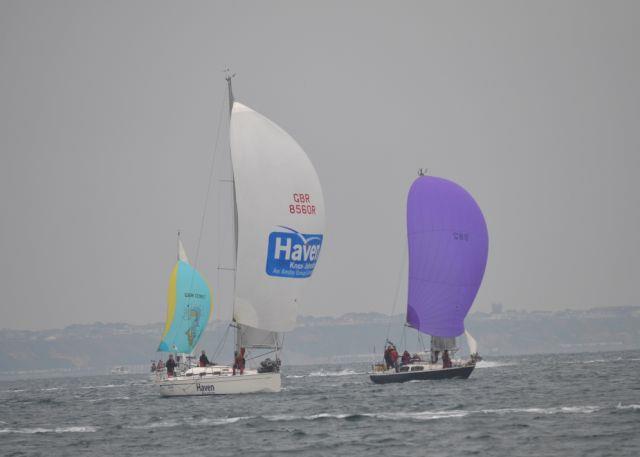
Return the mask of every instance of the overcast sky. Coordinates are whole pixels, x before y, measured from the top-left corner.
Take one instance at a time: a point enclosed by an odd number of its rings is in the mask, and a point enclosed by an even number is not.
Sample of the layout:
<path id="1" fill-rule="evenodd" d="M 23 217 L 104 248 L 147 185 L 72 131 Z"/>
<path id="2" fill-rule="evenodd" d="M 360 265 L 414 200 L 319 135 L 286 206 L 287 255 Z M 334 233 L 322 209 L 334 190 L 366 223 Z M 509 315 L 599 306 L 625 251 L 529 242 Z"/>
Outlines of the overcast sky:
<path id="1" fill-rule="evenodd" d="M 0 1 L 0 328 L 47 328 L 94 321 L 144 323 L 164 320 L 167 280 L 174 263 L 176 230 L 181 227 L 187 252 L 195 251 L 211 156 L 224 93 L 223 67 L 237 72 L 234 87 L 237 99 L 269 117 L 288 131 L 306 149 L 323 183 L 328 227 L 320 261 L 301 303 L 301 314 L 324 315 L 372 311 L 390 313 L 405 248 L 405 196 L 419 166 L 461 184 L 475 196 L 487 220 L 490 239 L 489 259 L 484 281 L 472 310 L 488 310 L 493 301 L 512 309 L 556 309 L 640 305 L 640 2 L 370 2 L 308 2 Z M 203 274 L 216 284 L 216 211 L 209 210 L 199 263 Z M 223 305 L 214 317 L 229 316 Z M 407 294 L 403 283 L 400 304 Z"/>

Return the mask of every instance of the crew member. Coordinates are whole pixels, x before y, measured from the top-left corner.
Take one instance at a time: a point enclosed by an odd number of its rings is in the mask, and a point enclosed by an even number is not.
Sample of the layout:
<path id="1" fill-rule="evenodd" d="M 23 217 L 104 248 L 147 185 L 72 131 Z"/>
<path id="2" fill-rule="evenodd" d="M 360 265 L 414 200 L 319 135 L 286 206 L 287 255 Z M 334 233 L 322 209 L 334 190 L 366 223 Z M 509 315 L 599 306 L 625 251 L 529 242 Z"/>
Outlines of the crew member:
<path id="1" fill-rule="evenodd" d="M 397 373 L 398 370 L 398 358 L 399 356 L 395 346 L 391 346 L 390 355 L 392 365 L 395 369 Z"/>
<path id="2" fill-rule="evenodd" d="M 407 364 L 411 363 L 411 356 L 410 354 L 406 349 L 403 353 L 401 360 L 403 365 L 407 365 Z"/>
<path id="3" fill-rule="evenodd" d="M 201 355 L 199 359 L 199 366 L 201 367 L 205 367 L 209 365 L 210 365 L 210 363 L 205 353 L 205 350 L 201 350 Z"/>
<path id="4" fill-rule="evenodd" d="M 452 363 L 450 358 L 449 355 L 448 350 L 444 350 L 442 357 L 443 364 L 443 368 L 450 368 L 452 367 Z"/>
<path id="5" fill-rule="evenodd" d="M 244 356 L 245 352 L 245 348 L 243 347 L 239 350 L 241 351 L 236 351 L 234 352 L 234 356 L 233 375 L 235 375 L 237 370 L 239 370 L 241 375 L 243 374 L 245 366 L 245 361 L 246 363 Z"/>
<path id="6" fill-rule="evenodd" d="M 170 354 L 168 359 L 165 365 L 166 366 L 167 374 L 168 377 L 174 376 L 175 370 L 175 368 L 177 364 L 173 357 L 173 354 Z"/>

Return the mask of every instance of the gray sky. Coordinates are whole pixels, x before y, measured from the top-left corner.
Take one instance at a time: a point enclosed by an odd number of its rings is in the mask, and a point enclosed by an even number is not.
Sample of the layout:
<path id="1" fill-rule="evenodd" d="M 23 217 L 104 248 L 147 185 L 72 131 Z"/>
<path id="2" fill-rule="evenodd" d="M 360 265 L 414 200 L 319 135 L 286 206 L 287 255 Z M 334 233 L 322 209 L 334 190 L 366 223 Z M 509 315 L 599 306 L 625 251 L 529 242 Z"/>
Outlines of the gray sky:
<path id="1" fill-rule="evenodd" d="M 167 280 L 175 258 L 175 230 L 181 227 L 187 251 L 194 253 L 224 87 L 222 69 L 228 66 L 238 73 L 234 86 L 237 98 L 286 128 L 307 151 L 323 182 L 328 226 L 322 256 L 304 297 L 301 313 L 319 315 L 369 311 L 390 312 L 405 245 L 404 218 L 406 192 L 419 167 L 462 184 L 476 197 L 488 223 L 490 237 L 489 264 L 474 309 L 486 311 L 494 300 L 514 309 L 557 309 L 640 304 L 640 188 L 640 4 L 636 2 L 266 2 L 68 2 L 0 1 L 0 328 L 43 328 L 95 321 L 153 322 L 164 319 Z M 200 269 L 216 283 L 216 211 L 210 211 L 202 246 Z"/>

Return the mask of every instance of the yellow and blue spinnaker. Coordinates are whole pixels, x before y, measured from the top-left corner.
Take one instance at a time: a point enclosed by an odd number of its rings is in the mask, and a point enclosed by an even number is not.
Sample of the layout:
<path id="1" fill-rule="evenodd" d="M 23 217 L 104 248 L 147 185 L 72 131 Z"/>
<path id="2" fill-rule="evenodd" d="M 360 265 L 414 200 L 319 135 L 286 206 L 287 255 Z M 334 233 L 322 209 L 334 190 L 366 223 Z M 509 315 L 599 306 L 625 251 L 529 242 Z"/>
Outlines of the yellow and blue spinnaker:
<path id="1" fill-rule="evenodd" d="M 165 327 L 158 350 L 164 352 L 192 353 L 200 338 L 207 324 L 213 308 L 213 304 L 209 286 L 200 274 L 187 262 L 179 260 L 172 271 L 169 284 L 167 317 Z"/>

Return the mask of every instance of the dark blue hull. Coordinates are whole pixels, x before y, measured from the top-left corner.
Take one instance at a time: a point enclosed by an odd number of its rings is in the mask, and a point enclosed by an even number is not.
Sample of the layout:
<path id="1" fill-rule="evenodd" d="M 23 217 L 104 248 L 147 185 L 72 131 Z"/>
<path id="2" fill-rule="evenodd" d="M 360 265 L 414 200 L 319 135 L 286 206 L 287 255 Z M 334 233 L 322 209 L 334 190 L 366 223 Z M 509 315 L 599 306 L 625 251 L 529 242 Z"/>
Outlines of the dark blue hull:
<path id="1" fill-rule="evenodd" d="M 468 366 L 443 369 L 407 372 L 384 374 L 370 374 L 370 378 L 375 384 L 399 383 L 417 380 L 431 380 L 454 379 L 468 379 L 475 367 L 475 365 L 468 365 Z"/>

